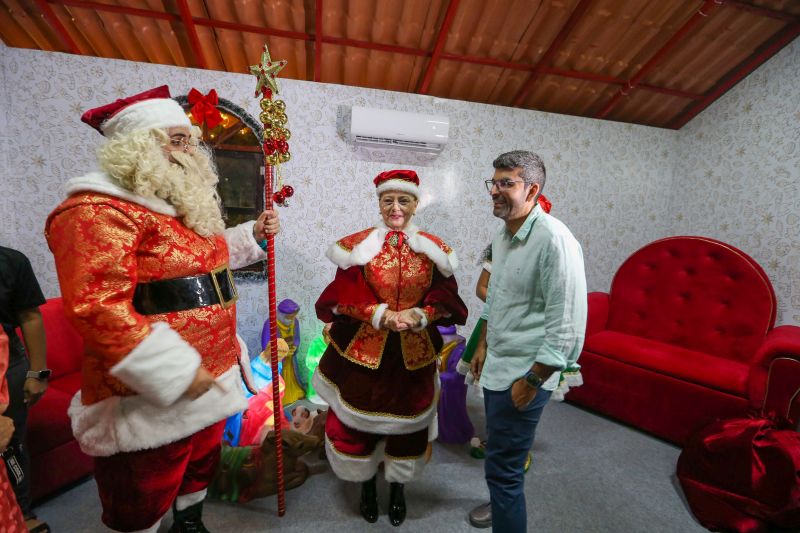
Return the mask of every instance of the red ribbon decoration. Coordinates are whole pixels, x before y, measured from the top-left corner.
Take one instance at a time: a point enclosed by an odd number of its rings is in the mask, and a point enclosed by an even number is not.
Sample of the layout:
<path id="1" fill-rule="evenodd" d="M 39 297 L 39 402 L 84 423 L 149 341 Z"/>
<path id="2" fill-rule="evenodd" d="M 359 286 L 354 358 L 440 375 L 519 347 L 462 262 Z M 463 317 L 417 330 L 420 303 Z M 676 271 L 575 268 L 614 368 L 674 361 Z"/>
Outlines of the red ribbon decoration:
<path id="1" fill-rule="evenodd" d="M 204 96 L 201 92 L 192 87 L 188 95 L 188 102 L 192 105 L 191 112 L 197 124 L 201 125 L 205 122 L 209 129 L 213 129 L 222 122 L 222 118 L 221 113 L 217 107 L 219 99 L 215 89 L 210 90 L 209 94 Z"/>

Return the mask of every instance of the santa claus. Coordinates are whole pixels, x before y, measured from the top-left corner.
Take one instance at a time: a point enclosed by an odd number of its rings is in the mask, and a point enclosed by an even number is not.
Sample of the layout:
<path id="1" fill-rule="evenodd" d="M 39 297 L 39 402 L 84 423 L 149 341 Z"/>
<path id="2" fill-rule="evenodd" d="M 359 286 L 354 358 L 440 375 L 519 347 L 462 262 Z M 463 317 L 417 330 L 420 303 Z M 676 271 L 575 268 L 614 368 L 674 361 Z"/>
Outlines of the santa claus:
<path id="1" fill-rule="evenodd" d="M 278 216 L 267 210 L 256 220 L 226 230 L 215 186 L 219 179 L 208 151 L 198 143 L 199 132 L 164 86 L 86 112 L 81 119 L 101 132 L 107 140 L 97 154 L 101 170 L 68 181 L 67 198 L 49 215 L 45 233 L 55 259 L 66 315 L 84 338 L 84 352 L 81 387 L 69 409 L 73 431 L 83 450 L 95 458 L 95 475 L 103 509 L 102 522 L 115 531 L 155 531 L 172 505 L 175 521 L 170 531 L 206 531 L 201 519 L 202 503 L 219 458 L 219 449 L 225 418 L 247 407 L 242 390 L 241 373 L 248 357 L 236 334 L 236 291 L 230 271 L 264 258 L 260 242 L 278 229 Z"/>

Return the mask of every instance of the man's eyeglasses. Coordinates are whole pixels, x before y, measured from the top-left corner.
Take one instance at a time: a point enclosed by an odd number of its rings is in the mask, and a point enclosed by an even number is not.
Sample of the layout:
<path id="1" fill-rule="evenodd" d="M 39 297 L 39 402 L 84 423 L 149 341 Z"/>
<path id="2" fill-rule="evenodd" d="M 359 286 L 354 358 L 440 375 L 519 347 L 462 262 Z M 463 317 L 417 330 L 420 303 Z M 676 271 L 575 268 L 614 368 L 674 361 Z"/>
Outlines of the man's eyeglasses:
<path id="1" fill-rule="evenodd" d="M 519 183 L 525 183 L 524 180 L 512 180 L 505 178 L 507 179 L 493 180 L 485 180 L 485 184 L 487 191 L 491 193 L 494 187 L 497 187 L 498 191 L 506 191 L 514 187 L 514 184 Z"/>
<path id="2" fill-rule="evenodd" d="M 195 138 L 179 136 L 177 137 L 171 137 L 169 141 L 171 146 L 177 149 L 181 149 L 185 151 L 191 147 L 193 148 L 198 146 L 198 142 Z"/>

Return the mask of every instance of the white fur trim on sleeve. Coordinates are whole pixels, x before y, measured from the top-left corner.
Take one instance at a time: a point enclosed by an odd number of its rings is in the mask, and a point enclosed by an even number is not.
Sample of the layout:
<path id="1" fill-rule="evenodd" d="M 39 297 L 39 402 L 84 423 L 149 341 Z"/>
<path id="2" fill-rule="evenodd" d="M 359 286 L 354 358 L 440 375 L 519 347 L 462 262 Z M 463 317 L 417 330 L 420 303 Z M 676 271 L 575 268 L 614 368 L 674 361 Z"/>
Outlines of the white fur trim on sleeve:
<path id="1" fill-rule="evenodd" d="M 253 236 L 253 227 L 256 222 L 252 220 L 224 230 L 223 235 L 227 243 L 229 256 L 229 267 L 233 270 L 247 266 L 257 261 L 266 259 L 266 252 L 260 248 Z"/>
<path id="2" fill-rule="evenodd" d="M 424 311 L 419 308 L 415 307 L 411 309 L 415 313 L 420 317 L 420 324 L 416 327 L 411 329 L 414 331 L 421 331 L 426 328 L 428 324 L 428 320 L 426 315 Z"/>
<path id="3" fill-rule="evenodd" d="M 201 358 L 198 352 L 165 322 L 157 322 L 152 325 L 151 333 L 119 362 L 109 370 L 112 375 L 137 392 L 146 399 L 159 406 L 169 406 L 180 398 L 192 382 L 201 363 Z"/>
<path id="4" fill-rule="evenodd" d="M 372 318 L 371 323 L 374 329 L 379 330 L 381 329 L 381 321 L 389 304 L 383 303 L 378 305 L 373 314 Z"/>
<path id="5" fill-rule="evenodd" d="M 112 396 L 93 404 L 83 405 L 80 390 L 74 396 L 68 410 L 73 433 L 82 450 L 90 456 L 109 456 L 114 454 L 156 448 L 179 440 L 247 408 L 248 404 L 243 394 L 239 366 L 234 365 L 216 379 L 217 385 L 195 400 L 182 397 L 170 406 L 158 406 L 138 395 L 122 397 Z"/>

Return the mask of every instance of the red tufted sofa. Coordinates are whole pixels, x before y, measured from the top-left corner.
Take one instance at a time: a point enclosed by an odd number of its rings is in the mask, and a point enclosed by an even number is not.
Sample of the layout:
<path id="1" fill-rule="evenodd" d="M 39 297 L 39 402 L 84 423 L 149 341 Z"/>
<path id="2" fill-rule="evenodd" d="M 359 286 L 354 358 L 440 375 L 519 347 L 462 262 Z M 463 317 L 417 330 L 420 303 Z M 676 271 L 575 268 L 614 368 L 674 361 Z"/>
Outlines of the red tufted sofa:
<path id="1" fill-rule="evenodd" d="M 27 440 L 31 456 L 31 490 L 33 499 L 37 500 L 91 474 L 93 470 L 93 459 L 82 452 L 73 435 L 67 411 L 73 396 L 80 388 L 81 362 L 83 351 L 82 338 L 65 319 L 61 298 L 55 298 L 40 307 L 47 338 L 47 365 L 53 371 L 46 394 L 30 409 Z"/>
<path id="2" fill-rule="evenodd" d="M 691 434 L 717 418 L 742 417 L 752 408 L 758 408 L 763 400 L 769 362 L 780 356 L 800 359 L 800 327 L 782 326 L 775 328 L 776 300 L 772 285 L 761 267 L 742 251 L 716 240 L 700 237 L 672 237 L 653 242 L 637 251 L 623 263 L 613 279 L 610 293 L 590 293 L 586 339 L 580 361 L 584 385 L 569 391 L 567 400 L 620 420 L 678 444 L 683 444 Z"/>

